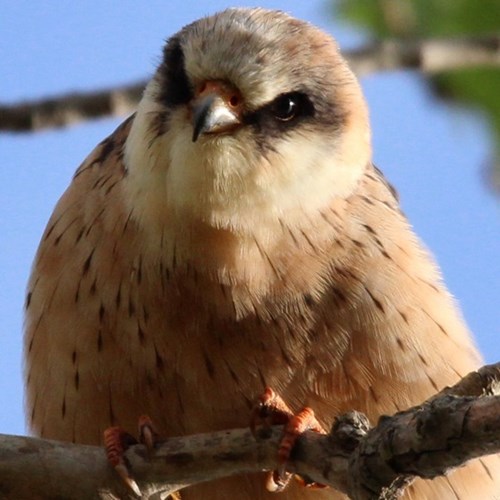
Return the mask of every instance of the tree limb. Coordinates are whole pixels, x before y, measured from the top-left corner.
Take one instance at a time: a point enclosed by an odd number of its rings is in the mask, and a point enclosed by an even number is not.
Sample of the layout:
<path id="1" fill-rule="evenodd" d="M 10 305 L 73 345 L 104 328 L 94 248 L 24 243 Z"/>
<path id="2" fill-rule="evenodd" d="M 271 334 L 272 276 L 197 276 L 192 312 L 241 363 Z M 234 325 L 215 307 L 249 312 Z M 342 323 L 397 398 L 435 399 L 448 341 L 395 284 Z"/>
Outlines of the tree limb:
<path id="1" fill-rule="evenodd" d="M 337 417 L 329 436 L 307 432 L 299 440 L 292 453 L 289 470 L 320 483 L 327 484 L 358 500 L 395 499 L 414 476 L 433 478 L 474 458 L 500 451 L 500 362 L 473 372 L 453 387 L 445 389 L 421 405 L 391 416 L 381 416 L 377 426 L 371 429 L 366 417 L 356 411 Z M 146 499 L 160 498 L 187 485 L 233 475 L 274 469 L 277 465 L 277 451 L 282 429 L 275 426 L 269 430 L 263 429 L 257 441 L 246 428 L 169 439 L 160 444 L 150 458 L 142 445 L 133 446 L 125 453 L 133 474 Z M 43 498 L 100 499 L 107 498 L 134 498 L 107 462 L 102 448 L 15 436 L 0 436 L 0 498 L 32 499 Z"/>
<path id="2" fill-rule="evenodd" d="M 120 87 L 111 89 L 88 92 L 66 94 L 44 99 L 11 104 L 0 104 L 0 131 L 19 132 L 28 132 L 51 128 L 58 128 L 81 122 L 89 119 L 107 116 L 126 116 L 134 111 L 142 95 L 143 90 L 147 82 L 143 81 Z"/>
<path id="3" fill-rule="evenodd" d="M 405 69 L 415 69 L 427 74 L 431 74 L 473 67 L 500 67 L 500 35 L 492 35 L 488 36 L 444 39 L 431 39 L 419 40 L 389 39 L 374 43 L 350 52 L 346 56 L 354 72 L 360 76 L 376 72 Z"/>
<path id="4" fill-rule="evenodd" d="M 485 66 L 500 67 L 500 35 L 488 35 L 488 36 L 447 39 L 412 40 L 394 39 L 371 43 L 362 48 L 344 53 L 355 73 L 361 76 L 377 72 L 402 69 L 416 69 L 429 74 L 469 67 Z M 91 92 L 73 93 L 45 99 L 9 104 L 0 104 L 0 131 L 19 132 L 30 132 L 48 128 L 61 127 L 102 116 L 126 116 L 134 111 L 147 81 L 139 81 L 121 87 Z"/>

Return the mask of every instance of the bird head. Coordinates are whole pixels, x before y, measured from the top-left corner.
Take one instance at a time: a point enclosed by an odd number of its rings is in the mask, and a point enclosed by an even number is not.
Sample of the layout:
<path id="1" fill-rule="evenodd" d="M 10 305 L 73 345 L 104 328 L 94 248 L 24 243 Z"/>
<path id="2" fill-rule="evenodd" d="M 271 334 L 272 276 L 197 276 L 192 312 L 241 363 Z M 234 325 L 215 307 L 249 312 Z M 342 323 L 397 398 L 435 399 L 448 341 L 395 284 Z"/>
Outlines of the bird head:
<path id="1" fill-rule="evenodd" d="M 129 195 L 144 214 L 152 210 L 169 218 L 177 214 L 185 219 L 196 218 L 216 227 L 237 231 L 253 230 L 256 225 L 267 226 L 284 216 L 298 219 L 327 205 L 333 197 L 346 197 L 352 192 L 370 159 L 370 136 L 367 109 L 358 83 L 342 57 L 334 40 L 316 27 L 278 11 L 236 8 L 226 10 L 188 25 L 167 41 L 160 66 L 145 91 L 126 144 L 125 160 L 129 175 Z"/>

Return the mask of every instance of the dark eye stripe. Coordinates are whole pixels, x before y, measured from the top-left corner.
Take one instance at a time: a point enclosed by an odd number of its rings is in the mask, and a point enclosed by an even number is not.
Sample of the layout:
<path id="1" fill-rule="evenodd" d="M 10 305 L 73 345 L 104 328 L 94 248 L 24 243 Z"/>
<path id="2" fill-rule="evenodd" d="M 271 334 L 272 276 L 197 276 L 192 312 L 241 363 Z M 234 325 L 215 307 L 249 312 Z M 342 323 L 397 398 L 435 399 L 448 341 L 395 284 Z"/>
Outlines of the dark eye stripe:
<path id="1" fill-rule="evenodd" d="M 188 78 L 185 71 L 184 60 L 184 56 L 180 42 L 178 38 L 174 36 L 167 44 L 164 50 L 163 61 L 159 69 L 159 73 L 162 77 L 161 90 L 159 97 L 160 102 L 164 103 L 168 106 L 175 106 L 188 103 L 193 94 Z"/>

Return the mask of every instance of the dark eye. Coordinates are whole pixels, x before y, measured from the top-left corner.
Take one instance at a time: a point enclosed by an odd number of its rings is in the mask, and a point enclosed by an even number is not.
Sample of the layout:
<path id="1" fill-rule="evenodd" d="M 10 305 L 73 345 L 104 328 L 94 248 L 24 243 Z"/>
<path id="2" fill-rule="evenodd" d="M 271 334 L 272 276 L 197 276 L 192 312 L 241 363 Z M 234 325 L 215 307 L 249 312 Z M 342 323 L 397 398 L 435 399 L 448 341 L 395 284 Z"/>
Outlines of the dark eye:
<path id="1" fill-rule="evenodd" d="M 289 121 L 293 119 L 297 114 L 299 110 L 299 105 L 298 100 L 296 95 L 290 94 L 284 94 L 275 99 L 271 106 L 271 112 L 274 116 L 276 118 L 281 121 Z"/>
<path id="2" fill-rule="evenodd" d="M 314 114 L 314 107 L 311 101 L 307 95 L 301 92 L 290 92 L 292 93 L 281 94 L 272 101 L 267 109 L 269 114 L 270 114 L 277 120 L 284 123 L 299 120 L 297 119 L 315 115 Z"/>
<path id="3" fill-rule="evenodd" d="M 246 124 L 253 125 L 260 129 L 264 128 L 282 130 L 287 130 L 296 126 L 302 121 L 313 118 L 315 114 L 315 109 L 313 103 L 306 93 L 299 91 L 284 93 L 279 95 L 272 101 L 253 112 L 244 114 L 244 121 Z"/>

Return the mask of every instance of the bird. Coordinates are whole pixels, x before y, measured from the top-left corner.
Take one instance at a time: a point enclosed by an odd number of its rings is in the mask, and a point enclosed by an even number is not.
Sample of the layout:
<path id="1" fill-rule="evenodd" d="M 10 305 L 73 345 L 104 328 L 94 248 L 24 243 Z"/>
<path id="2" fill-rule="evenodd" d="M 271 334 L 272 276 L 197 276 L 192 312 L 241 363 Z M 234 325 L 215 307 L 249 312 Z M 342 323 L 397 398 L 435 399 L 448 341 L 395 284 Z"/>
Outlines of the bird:
<path id="1" fill-rule="evenodd" d="M 291 408 L 312 407 L 321 426 L 328 429 L 335 416 L 352 409 L 364 412 L 373 424 L 381 416 L 414 406 L 478 367 L 483 362 L 457 304 L 445 286 L 438 266 L 403 214 L 397 193 L 373 163 L 368 109 L 360 86 L 331 35 L 284 12 L 255 8 L 231 8 L 191 23 L 167 40 L 160 63 L 133 114 L 95 148 L 77 170 L 51 216 L 41 240 L 28 284 L 25 308 L 25 366 L 27 422 L 32 433 L 44 438 L 99 445 L 105 428 L 117 425 L 133 433 L 140 415 L 147 413 L 160 433 L 169 437 L 248 426 L 250 411 L 265 387 L 272 387 Z M 495 455 L 475 460 L 450 475 L 430 481 L 416 480 L 405 493 L 409 499 L 493 499 L 500 491 L 500 460 Z M 273 499 L 259 473 L 191 486 L 181 492 L 183 499 Z M 280 496 L 284 499 L 338 499 L 346 497 L 332 488 L 311 491 L 293 483 Z"/>

